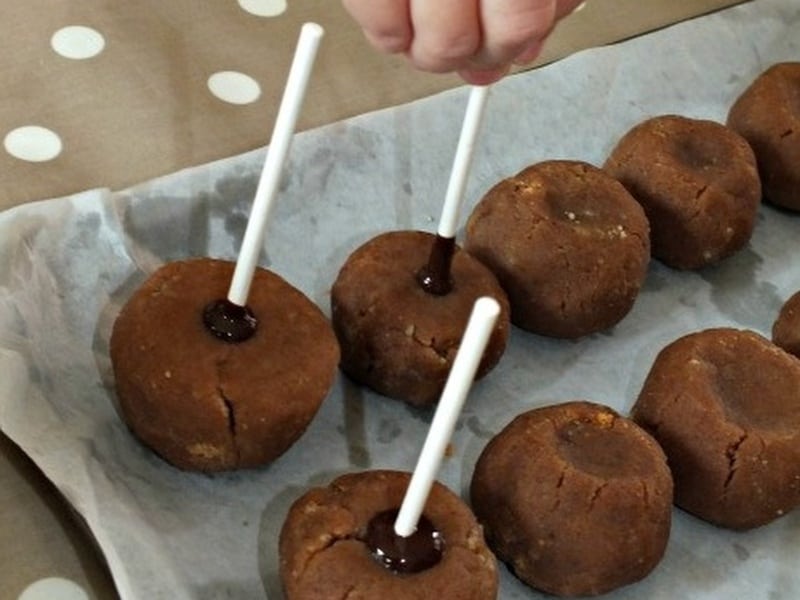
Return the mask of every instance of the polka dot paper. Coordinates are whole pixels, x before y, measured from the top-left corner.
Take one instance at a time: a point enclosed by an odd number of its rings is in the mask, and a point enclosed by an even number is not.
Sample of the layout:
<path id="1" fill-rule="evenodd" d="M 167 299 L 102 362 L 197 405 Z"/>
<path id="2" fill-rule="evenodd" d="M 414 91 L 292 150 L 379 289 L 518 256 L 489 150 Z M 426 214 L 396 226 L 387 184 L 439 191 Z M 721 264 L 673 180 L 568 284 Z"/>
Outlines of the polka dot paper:
<path id="1" fill-rule="evenodd" d="M 25 141 L 39 149 L 13 149 L 21 143 L 17 132 L 11 138 L 12 146 L 0 148 L 0 209 L 30 201 L 98 187 L 120 188 L 190 166 L 251 150 L 266 145 L 299 27 L 307 20 L 318 20 L 330 33 L 324 44 L 314 86 L 322 91 L 304 110 L 297 128 L 301 130 L 355 114 L 402 103 L 461 84 L 456 76 L 432 76 L 413 71 L 402 58 L 375 53 L 339 2 L 301 0 L 219 0 L 211 3 L 194 0 L 144 0 L 119 4 L 90 0 L 79 3 L 32 0 L 10 4 L 3 15 L 7 22 L 21 25 L 6 28 L 4 42 L 15 51 L 0 55 L 0 81 L 9 82 L 11 91 L 0 105 L 0 139 L 21 127 L 36 126 L 49 128 L 48 141 Z M 689 4 L 654 0 L 645 8 L 622 6 L 615 0 L 594 0 L 559 29 L 545 51 L 546 61 L 591 45 L 603 44 L 641 32 L 643 26 L 656 27 L 740 0 L 697 0 Z M 602 27 L 603 21 L 616 22 L 613 33 Z M 567 43 L 558 38 L 565 31 Z"/>
<path id="2" fill-rule="evenodd" d="M 3 144 L 4 148 L 10 155 L 23 161 L 36 162 L 45 162 L 54 159 L 61 153 L 63 146 L 60 136 L 55 132 L 47 128 L 36 125 L 28 125 L 13 129 L 6 135 Z"/>
<path id="3" fill-rule="evenodd" d="M 287 5 L 286 0 L 238 0 L 240 7 L 245 11 L 256 16 L 267 17 L 275 17 L 285 12 Z"/>
<path id="4" fill-rule="evenodd" d="M 261 88 L 259 83 L 252 77 L 246 74 L 235 71 L 221 71 L 211 75 L 208 80 L 208 87 L 210 92 L 217 98 L 225 102 L 232 104 L 249 104 L 255 102 L 261 95 Z"/>
<path id="5" fill-rule="evenodd" d="M 37 12 L 36 34 L 7 40 L 17 50 L 5 65 L 0 56 L 0 75 L 17 82 L 10 100 L 0 104 L 0 207 L 100 186 L 119 188 L 161 173 L 266 145 L 301 20 L 287 18 L 287 3 L 282 0 L 250 0 L 198 3 L 193 0 L 176 0 L 166 3 L 145 0 L 120 7 L 90 1 L 82 5 L 49 4 L 47 10 Z"/>
<path id="6" fill-rule="evenodd" d="M 82 60 L 91 58 L 96 56 L 103 51 L 105 44 L 105 39 L 101 33 L 89 27 L 83 26 L 67 26 L 56 31 L 51 38 L 51 46 L 56 53 L 66 58 L 77 60 Z"/>

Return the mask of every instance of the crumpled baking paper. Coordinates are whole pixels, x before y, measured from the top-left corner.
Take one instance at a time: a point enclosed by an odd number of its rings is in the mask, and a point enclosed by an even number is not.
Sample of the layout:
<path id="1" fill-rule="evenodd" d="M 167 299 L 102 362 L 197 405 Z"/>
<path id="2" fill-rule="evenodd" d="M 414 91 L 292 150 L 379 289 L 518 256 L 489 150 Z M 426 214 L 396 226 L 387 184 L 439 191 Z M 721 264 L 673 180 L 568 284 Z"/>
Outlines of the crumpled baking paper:
<path id="1" fill-rule="evenodd" d="M 0 214 L 0 427 L 34 460 L 87 524 L 108 562 L 123 600 L 282 598 L 277 572 L 277 536 L 290 503 L 312 485 L 325 484 L 341 472 L 374 468 L 412 469 L 432 415 L 375 395 L 340 376 L 308 432 L 281 459 L 261 469 L 211 476 L 181 472 L 164 463 L 134 439 L 115 412 L 107 344 L 115 315 L 136 286 L 162 262 L 198 254 L 235 259 L 264 155 L 263 150 L 178 173 L 115 194 L 103 189 L 23 206 Z M 574 158 L 600 165 L 618 138 L 634 124 L 655 114 L 674 113 L 723 121 L 730 103 L 761 70 L 779 60 L 800 60 L 800 7 L 795 0 L 758 0 L 619 44 L 584 52 L 550 66 L 503 80 L 493 89 L 466 196 L 465 215 L 493 183 L 541 159 Z M 489 438 L 519 412 L 540 405 L 580 398 L 605 403 L 627 414 L 659 349 L 682 334 L 712 326 L 746 327 L 767 335 L 783 301 L 800 287 L 800 216 L 762 205 L 751 244 L 732 258 L 699 272 L 676 272 L 653 261 L 644 288 L 631 313 L 612 330 L 575 341 L 549 340 L 514 328 L 507 352 L 496 369 L 473 387 L 439 479 L 465 497 L 476 458 Z M 280 273 L 329 313 L 329 289 L 348 253 L 373 235 L 391 229 L 435 230 L 467 98 L 467 87 L 296 135 L 260 263 Z M 607 595 L 615 599 L 718 598 L 787 599 L 800 597 L 800 514 L 794 513 L 755 531 L 736 533 L 715 528 L 676 509 L 665 559 L 647 579 Z M 521 584 L 503 567 L 501 598 L 544 598 Z"/>

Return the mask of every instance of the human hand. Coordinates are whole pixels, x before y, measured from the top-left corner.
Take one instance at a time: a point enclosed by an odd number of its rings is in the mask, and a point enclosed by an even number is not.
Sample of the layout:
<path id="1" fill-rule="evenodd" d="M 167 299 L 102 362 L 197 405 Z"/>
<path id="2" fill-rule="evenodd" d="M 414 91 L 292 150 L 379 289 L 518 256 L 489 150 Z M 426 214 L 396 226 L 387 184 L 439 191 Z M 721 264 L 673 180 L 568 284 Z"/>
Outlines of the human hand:
<path id="1" fill-rule="evenodd" d="M 581 0 L 342 0 L 345 7 L 362 28 L 366 37 L 376 48 L 389 53 L 404 53 L 415 67 L 430 72 L 458 72 L 466 82 L 480 85 L 492 83 L 506 74 L 512 64 L 526 64 L 532 62 L 540 53 L 546 39 L 558 21 L 581 4 Z"/>

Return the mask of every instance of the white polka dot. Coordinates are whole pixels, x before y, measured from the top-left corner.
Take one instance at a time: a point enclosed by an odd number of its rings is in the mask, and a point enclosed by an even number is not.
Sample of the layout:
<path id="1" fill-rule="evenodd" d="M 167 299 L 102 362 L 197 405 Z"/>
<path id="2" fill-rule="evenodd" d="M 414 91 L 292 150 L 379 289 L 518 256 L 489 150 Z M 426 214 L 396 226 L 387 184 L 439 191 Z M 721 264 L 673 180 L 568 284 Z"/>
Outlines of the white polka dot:
<path id="1" fill-rule="evenodd" d="M 238 0 L 240 7 L 247 12 L 257 16 L 266 17 L 272 17 L 277 16 L 285 12 L 287 7 L 287 0 Z"/>
<path id="2" fill-rule="evenodd" d="M 43 162 L 51 160 L 58 156 L 62 150 L 62 143 L 60 137 L 54 132 L 44 127 L 29 125 L 12 130 L 5 136 L 4 145 L 7 152 L 18 159 L 33 162 Z"/>
<path id="3" fill-rule="evenodd" d="M 255 102 L 261 96 L 261 90 L 260 86 L 256 80 L 246 74 L 234 71 L 221 71 L 210 76 L 207 83 L 209 89 L 213 95 L 222 100 L 234 104 L 247 104 Z"/>
<path id="4" fill-rule="evenodd" d="M 48 577 L 35 582 L 27 587 L 19 596 L 17 600 L 89 600 L 87 593 L 78 585 L 70 580 L 58 577 Z"/>
<path id="5" fill-rule="evenodd" d="M 69 26 L 58 30 L 53 35 L 51 39 L 51 45 L 54 51 L 64 57 L 77 60 L 86 59 L 96 56 L 104 49 L 105 43 L 104 37 L 97 31 L 91 28 L 83 26 Z"/>

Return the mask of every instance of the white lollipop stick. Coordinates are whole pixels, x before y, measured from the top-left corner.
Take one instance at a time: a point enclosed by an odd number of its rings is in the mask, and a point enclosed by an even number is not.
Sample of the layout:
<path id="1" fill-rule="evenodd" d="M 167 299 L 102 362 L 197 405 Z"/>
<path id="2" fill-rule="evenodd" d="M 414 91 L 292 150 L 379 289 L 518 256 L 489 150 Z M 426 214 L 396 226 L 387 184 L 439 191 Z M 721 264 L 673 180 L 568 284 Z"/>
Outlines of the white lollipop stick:
<path id="1" fill-rule="evenodd" d="M 269 216 L 280 181 L 282 172 L 319 45 L 324 32 L 320 25 L 313 23 L 306 23 L 302 27 L 294 57 L 274 127 L 266 158 L 258 184 L 253 205 L 228 294 L 229 301 L 240 306 L 245 306 L 260 251 L 262 247 Z"/>
<path id="2" fill-rule="evenodd" d="M 489 92 L 489 86 L 473 86 L 471 92 L 459 140 L 437 232 L 441 237 L 450 238 L 455 238 L 463 196 L 480 126 Z"/>
<path id="3" fill-rule="evenodd" d="M 451 370 L 450 372 L 424 444 L 394 525 L 395 534 L 406 538 L 414 533 L 444 456 L 446 448 L 452 436 L 456 423 L 473 380 L 490 335 L 500 312 L 499 302 L 490 297 L 481 297 L 475 303 Z"/>

